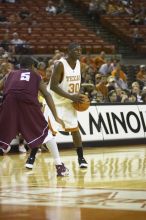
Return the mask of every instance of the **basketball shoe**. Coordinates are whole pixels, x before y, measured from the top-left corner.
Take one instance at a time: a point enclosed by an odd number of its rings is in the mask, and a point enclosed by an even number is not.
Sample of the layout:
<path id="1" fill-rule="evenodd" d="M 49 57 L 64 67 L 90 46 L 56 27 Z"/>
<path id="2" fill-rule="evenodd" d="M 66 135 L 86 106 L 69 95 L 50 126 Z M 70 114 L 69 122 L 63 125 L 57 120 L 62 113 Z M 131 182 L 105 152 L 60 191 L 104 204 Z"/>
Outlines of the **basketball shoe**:
<path id="1" fill-rule="evenodd" d="M 57 178 L 58 177 L 60 176 L 61 177 L 65 176 L 69 176 L 69 169 L 65 167 L 64 163 L 60 164 L 62 165 L 56 165 Z"/>
<path id="2" fill-rule="evenodd" d="M 33 168 L 33 165 L 35 161 L 35 157 L 28 157 L 28 158 L 25 165 L 26 168 L 31 169 Z"/>
<path id="3" fill-rule="evenodd" d="M 85 159 L 83 158 L 78 158 L 79 167 L 82 168 L 87 168 L 88 166 L 88 165 Z"/>
<path id="4" fill-rule="evenodd" d="M 27 152 L 24 145 L 19 145 L 19 152 L 22 153 L 26 153 Z"/>

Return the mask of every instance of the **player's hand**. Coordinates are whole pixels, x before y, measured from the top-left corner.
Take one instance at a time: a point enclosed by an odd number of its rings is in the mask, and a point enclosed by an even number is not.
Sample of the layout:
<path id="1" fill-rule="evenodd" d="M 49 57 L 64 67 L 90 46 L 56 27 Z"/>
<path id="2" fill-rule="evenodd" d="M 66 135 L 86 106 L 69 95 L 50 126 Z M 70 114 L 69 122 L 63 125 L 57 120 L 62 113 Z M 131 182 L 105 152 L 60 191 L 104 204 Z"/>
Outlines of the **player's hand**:
<path id="1" fill-rule="evenodd" d="M 83 103 L 84 102 L 84 98 L 82 94 L 74 94 L 76 95 L 72 95 L 72 101 L 74 102 L 78 102 Z"/>
<path id="2" fill-rule="evenodd" d="M 63 121 L 64 120 L 62 120 L 59 118 L 56 119 L 56 120 L 60 125 L 61 123 L 61 125 L 65 130 L 65 125 Z"/>

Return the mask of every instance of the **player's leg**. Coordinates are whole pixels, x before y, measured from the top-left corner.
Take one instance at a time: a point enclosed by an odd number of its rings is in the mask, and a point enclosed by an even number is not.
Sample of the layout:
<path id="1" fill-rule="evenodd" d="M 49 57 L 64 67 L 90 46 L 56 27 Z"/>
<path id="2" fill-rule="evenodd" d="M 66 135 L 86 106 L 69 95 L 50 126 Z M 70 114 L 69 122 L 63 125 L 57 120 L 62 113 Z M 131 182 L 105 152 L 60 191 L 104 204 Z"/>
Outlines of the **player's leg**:
<path id="1" fill-rule="evenodd" d="M 74 145 L 75 146 L 78 157 L 78 161 L 80 169 L 81 168 L 87 168 L 87 163 L 83 156 L 83 150 L 81 137 L 78 126 L 77 113 L 77 112 L 74 108 L 72 104 L 73 103 L 67 103 L 69 104 L 57 107 L 57 111 L 60 118 L 64 121 L 65 125 L 65 131 L 67 131 L 71 132 L 72 137 Z"/>
<path id="2" fill-rule="evenodd" d="M 14 137 L 17 135 L 18 131 L 18 124 L 17 109 L 18 111 L 17 100 L 16 101 L 15 96 L 12 94 L 8 94 L 10 95 L 7 95 L 0 109 L 0 154 L 2 155 L 9 152 L 10 148 L 11 150 L 10 144 Z"/>
<path id="3" fill-rule="evenodd" d="M 48 122 L 50 131 L 53 135 L 51 139 L 45 142 L 47 147 L 49 150 L 54 160 L 55 165 L 56 169 L 57 176 L 68 176 L 69 174 L 69 170 L 65 167 L 64 163 L 62 163 L 58 149 L 58 148 L 55 138 L 55 134 L 56 134 L 59 127 L 58 122 L 57 124 L 53 116 L 51 111 L 46 104 L 45 108 L 44 115 L 46 119 Z"/>
<path id="4" fill-rule="evenodd" d="M 10 144 L 5 151 L 4 149 L 0 147 L 0 155 L 3 156 L 3 155 L 8 153 L 11 149 L 11 148 Z"/>
<path id="5" fill-rule="evenodd" d="M 83 151 L 82 142 L 81 135 L 78 129 L 77 131 L 71 132 L 71 133 L 73 140 L 74 146 L 76 147 L 76 151 L 78 156 L 78 161 L 80 169 L 81 168 L 87 168 L 88 166 L 88 165 L 83 155 Z"/>
<path id="6" fill-rule="evenodd" d="M 31 149 L 30 154 L 26 162 L 25 167 L 29 169 L 32 169 L 36 158 L 36 155 L 38 151 L 38 147 Z"/>
<path id="7" fill-rule="evenodd" d="M 52 140 L 47 141 L 46 145 L 50 152 L 54 160 L 55 165 L 56 169 L 57 176 L 68 176 L 69 174 L 69 170 L 65 167 L 64 163 L 61 162 L 63 161 L 61 161 L 58 149 L 56 142 L 54 138 L 50 139 Z M 26 162 L 25 167 L 29 169 L 32 169 L 35 161 L 36 155 L 38 151 L 38 148 L 34 148 L 33 150 L 32 148 L 29 156 Z"/>
<path id="8" fill-rule="evenodd" d="M 31 148 L 31 151 L 29 156 L 26 162 L 25 167 L 29 169 L 32 169 L 35 161 L 36 155 L 40 146 L 41 146 L 45 138 L 47 137 L 48 133 L 48 124 L 43 115 L 39 106 L 33 105 L 33 103 L 30 103 L 30 104 L 26 102 L 27 103 L 20 103 L 19 107 L 21 113 L 19 118 L 20 124 L 20 132 L 30 148 Z"/>
<path id="9" fill-rule="evenodd" d="M 54 160 L 55 165 L 56 169 L 57 176 L 68 176 L 69 174 L 69 172 L 68 168 L 66 168 L 64 164 L 61 160 L 60 155 L 59 153 L 57 144 L 55 138 L 53 138 L 47 142 L 46 145 L 50 152 Z"/>

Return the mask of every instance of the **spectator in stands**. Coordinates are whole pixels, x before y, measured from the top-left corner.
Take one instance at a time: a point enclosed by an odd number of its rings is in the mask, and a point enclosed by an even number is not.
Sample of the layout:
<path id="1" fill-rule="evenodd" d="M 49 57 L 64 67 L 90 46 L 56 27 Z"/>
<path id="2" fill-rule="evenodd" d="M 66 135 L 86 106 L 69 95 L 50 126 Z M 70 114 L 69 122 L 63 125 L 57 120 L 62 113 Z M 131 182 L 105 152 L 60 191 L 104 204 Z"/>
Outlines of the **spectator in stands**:
<path id="1" fill-rule="evenodd" d="M 59 2 L 56 8 L 56 13 L 58 14 L 62 13 L 61 14 L 65 12 L 66 11 L 66 7 L 64 1 L 65 0 L 59 0 Z"/>
<path id="2" fill-rule="evenodd" d="M 133 93 L 130 93 L 129 97 L 128 98 L 128 102 L 131 103 L 137 103 L 137 95 Z"/>
<path id="3" fill-rule="evenodd" d="M 91 102 L 92 103 L 105 103 L 105 101 L 103 95 L 100 91 L 94 90 L 91 95 L 92 95 Z"/>
<path id="4" fill-rule="evenodd" d="M 97 73 L 95 76 L 95 80 L 93 81 L 95 81 L 95 85 L 99 83 L 101 79 L 101 74 Z"/>
<path id="5" fill-rule="evenodd" d="M 91 83 L 87 83 L 89 84 L 83 82 L 81 85 L 81 87 L 83 91 L 84 94 L 86 91 L 89 93 L 89 97 L 92 102 L 92 99 L 97 99 L 95 98 L 97 93 L 96 86 L 95 85 L 99 84 L 99 83 L 101 80 L 101 75 L 100 74 L 96 74 L 95 77 L 96 78 L 92 81 L 88 81 Z"/>
<path id="6" fill-rule="evenodd" d="M 121 69 L 121 65 L 119 64 L 117 64 L 117 65 L 111 73 L 111 76 L 115 77 L 115 76 L 118 72 L 119 77 L 124 81 L 127 82 L 127 77 L 126 73 L 123 73 L 125 72 Z"/>
<path id="7" fill-rule="evenodd" d="M 107 78 L 107 85 L 106 85 L 108 89 L 108 92 L 112 90 L 115 90 L 117 87 L 117 85 L 115 81 L 114 77 L 110 76 Z"/>
<path id="8" fill-rule="evenodd" d="M 96 9 L 97 7 L 96 12 L 96 16 L 97 20 L 100 19 L 100 15 L 102 15 L 106 13 L 107 9 L 107 1 L 100 0 L 96 0 L 96 6 L 97 4 Z"/>
<path id="9" fill-rule="evenodd" d="M 122 88 L 118 87 L 115 89 L 117 96 L 117 101 L 122 103 L 129 102 L 129 98 L 132 94 L 130 90 L 124 89 L 120 89 Z"/>
<path id="10" fill-rule="evenodd" d="M 89 3 L 88 10 L 88 15 L 92 18 L 90 19 L 94 20 L 96 16 L 97 5 L 96 0 L 91 0 Z"/>
<path id="11" fill-rule="evenodd" d="M 141 42 L 144 42 L 144 38 L 143 37 L 139 31 L 139 29 L 138 28 L 134 28 L 133 31 L 132 35 L 133 43 L 133 44 L 137 44 Z"/>
<path id="12" fill-rule="evenodd" d="M 132 81 L 131 88 L 135 86 L 139 87 L 140 89 L 140 85 L 138 81 L 134 81 L 133 83 Z"/>
<path id="13" fill-rule="evenodd" d="M 11 44 L 10 39 L 9 32 L 6 32 L 3 37 L 2 42 L 1 40 L 0 46 L 4 48 L 5 51 L 10 52 L 11 52 Z"/>
<path id="14" fill-rule="evenodd" d="M 115 89 L 117 96 L 117 101 L 120 102 L 121 102 L 121 99 L 123 91 L 120 87 L 116 87 Z"/>
<path id="15" fill-rule="evenodd" d="M 89 66 L 87 66 L 85 70 L 84 76 L 83 77 L 85 78 L 82 78 L 82 82 L 87 83 L 94 83 L 94 81 L 92 76 L 93 75 L 89 73 L 91 73 L 89 69 Z"/>
<path id="16" fill-rule="evenodd" d="M 15 32 L 13 34 L 13 39 L 11 40 L 12 48 L 13 53 L 17 54 L 21 54 L 26 53 L 26 42 L 25 41 L 20 39 L 18 34 L 19 33 Z"/>
<path id="17" fill-rule="evenodd" d="M 37 72 L 41 75 L 43 80 L 46 81 L 46 66 L 45 62 L 41 61 L 43 62 L 39 62 L 37 66 Z"/>
<path id="18" fill-rule="evenodd" d="M 120 65 L 116 65 L 118 66 L 111 72 L 112 77 L 113 76 L 115 80 L 115 83 L 118 84 L 116 85 L 122 89 L 127 89 L 128 87 L 127 81 L 127 77 L 125 73 L 121 70 L 121 66 Z"/>
<path id="19" fill-rule="evenodd" d="M 81 75 L 82 82 L 85 82 L 86 78 L 86 76 L 88 73 L 88 67 L 89 67 L 86 63 L 82 63 L 81 61 L 81 64 L 82 76 Z"/>
<path id="20" fill-rule="evenodd" d="M 120 0 L 123 5 L 132 5 L 133 4 L 133 0 Z"/>
<path id="21" fill-rule="evenodd" d="M 105 75 L 101 75 L 101 77 L 100 82 L 95 85 L 96 90 L 101 92 L 103 95 L 104 99 L 107 99 L 108 93 L 108 89 L 106 85 L 107 85 L 107 76 Z"/>
<path id="22" fill-rule="evenodd" d="M 115 2 L 109 1 L 109 3 L 107 5 L 106 11 L 107 9 L 106 14 L 111 15 L 115 15 L 113 14 L 117 11 L 116 6 L 114 3 Z"/>
<path id="23" fill-rule="evenodd" d="M 142 92 L 140 93 L 142 93 L 146 92 L 146 87 L 145 85 L 142 89 Z"/>
<path id="24" fill-rule="evenodd" d="M 126 14 L 131 16 L 134 15 L 134 11 L 132 5 L 126 5 L 124 8 L 124 9 L 126 13 Z"/>
<path id="25" fill-rule="evenodd" d="M 93 72 L 91 67 L 88 66 L 86 70 L 86 73 L 84 77 L 84 81 L 82 82 L 87 83 L 94 83 L 94 72 Z"/>
<path id="26" fill-rule="evenodd" d="M 56 50 L 55 49 L 54 54 L 51 59 L 48 60 L 46 70 L 46 81 L 49 83 L 51 77 L 55 62 L 61 58 L 62 57 L 64 57 L 64 53 L 60 52 L 62 51 Z"/>
<path id="27" fill-rule="evenodd" d="M 120 102 L 122 103 L 126 103 L 129 102 L 129 96 L 130 92 L 127 90 L 122 90 L 121 93 L 121 98 Z"/>
<path id="28" fill-rule="evenodd" d="M 21 18 L 22 21 L 24 21 L 28 20 L 31 16 L 31 14 L 27 7 L 22 7 L 19 13 L 18 13 L 20 18 Z"/>
<path id="29" fill-rule="evenodd" d="M 131 93 L 136 94 L 137 98 L 137 102 L 141 102 L 141 91 L 139 87 L 135 86 L 133 86 L 132 90 L 131 88 Z"/>
<path id="30" fill-rule="evenodd" d="M 142 15 L 138 14 L 135 15 L 135 16 L 131 18 L 130 24 L 133 25 L 143 25 L 144 23 L 144 17 Z"/>
<path id="31" fill-rule="evenodd" d="M 47 13 L 52 15 L 56 15 L 57 11 L 56 7 L 55 6 L 52 1 L 48 1 L 48 3 L 46 9 Z"/>
<path id="32" fill-rule="evenodd" d="M 100 66 L 106 62 L 105 57 L 106 55 L 104 51 L 100 51 L 102 52 L 97 56 L 95 56 L 94 61 L 95 66 L 98 71 L 100 67 L 102 67 Z"/>
<path id="33" fill-rule="evenodd" d="M 4 53 L 5 55 L 5 51 L 6 52 L 4 48 L 0 46 L 0 58 Z"/>
<path id="34" fill-rule="evenodd" d="M 10 61 L 9 63 L 9 55 L 10 54 L 6 53 L 2 55 L 3 64 L 4 72 L 3 71 L 4 75 L 8 74 L 13 70 L 14 66 Z"/>
<path id="35" fill-rule="evenodd" d="M 146 104 L 146 92 L 144 92 L 141 94 L 141 98 L 142 102 Z"/>
<path id="36" fill-rule="evenodd" d="M 140 65 L 140 67 L 139 71 L 136 75 L 136 80 L 137 80 L 139 84 L 141 89 L 142 89 L 142 87 L 146 86 L 146 66 L 144 65 Z"/>
<path id="37" fill-rule="evenodd" d="M 92 93 L 95 87 L 93 83 L 91 83 L 93 82 L 89 80 L 89 82 L 85 82 L 81 84 L 81 90 L 83 94 L 84 94 L 88 93 L 88 97 L 89 97 L 91 101 L 92 97 Z"/>
<path id="38" fill-rule="evenodd" d="M 128 89 L 128 87 L 127 82 L 126 82 L 121 78 L 120 77 L 118 72 L 116 72 L 115 77 L 114 77 L 116 85 L 122 89 Z"/>
<path id="39" fill-rule="evenodd" d="M 99 103 L 105 103 L 107 99 L 104 98 L 103 94 L 99 91 L 97 91 L 96 96 L 96 102 Z"/>
<path id="40" fill-rule="evenodd" d="M 113 58 L 111 58 L 111 62 L 112 72 L 115 68 L 116 69 L 117 66 L 120 65 L 120 59 L 119 59 L 115 57 Z"/>
<path id="41" fill-rule="evenodd" d="M 105 61 L 107 62 L 103 64 L 102 64 L 99 69 L 99 73 L 102 75 L 108 75 L 106 76 L 110 75 L 113 69 L 111 63 L 111 59 L 109 59 Z"/>
<path id="42" fill-rule="evenodd" d="M 55 62 L 60 59 L 60 58 L 64 56 L 64 53 L 60 52 L 62 51 L 56 50 L 54 52 L 53 58 L 52 56 L 53 62 Z"/>
<path id="43" fill-rule="evenodd" d="M 108 100 L 107 101 L 111 103 L 116 103 L 117 101 L 117 95 L 115 90 L 111 90 L 108 94 Z"/>
<path id="44" fill-rule="evenodd" d="M 85 56 L 81 56 L 81 63 L 87 64 L 87 66 L 92 66 L 96 71 L 96 69 L 93 56 L 91 56 L 93 55 L 88 52 Z"/>
<path id="45" fill-rule="evenodd" d="M 91 79 L 91 80 L 94 84 L 95 77 L 95 73 L 96 74 L 93 66 L 91 65 L 90 64 L 87 70 L 89 75 L 90 75 Z"/>

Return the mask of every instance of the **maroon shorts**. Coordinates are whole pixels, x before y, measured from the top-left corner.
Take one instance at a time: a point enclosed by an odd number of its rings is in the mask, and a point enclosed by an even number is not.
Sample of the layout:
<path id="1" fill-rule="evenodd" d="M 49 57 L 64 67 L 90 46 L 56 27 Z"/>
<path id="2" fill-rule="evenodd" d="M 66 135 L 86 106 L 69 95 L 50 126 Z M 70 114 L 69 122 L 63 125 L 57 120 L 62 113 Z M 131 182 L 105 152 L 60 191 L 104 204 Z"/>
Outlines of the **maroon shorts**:
<path id="1" fill-rule="evenodd" d="M 0 147 L 2 147 L 6 149 L 13 139 L 20 133 L 21 133 L 23 137 L 31 148 L 39 147 L 43 142 L 48 133 L 48 124 L 44 117 L 39 104 L 37 100 L 32 99 L 32 98 L 27 96 L 25 97 L 20 94 L 8 94 L 4 100 L 3 104 L 0 108 Z"/>

